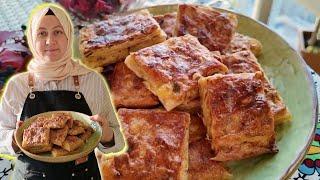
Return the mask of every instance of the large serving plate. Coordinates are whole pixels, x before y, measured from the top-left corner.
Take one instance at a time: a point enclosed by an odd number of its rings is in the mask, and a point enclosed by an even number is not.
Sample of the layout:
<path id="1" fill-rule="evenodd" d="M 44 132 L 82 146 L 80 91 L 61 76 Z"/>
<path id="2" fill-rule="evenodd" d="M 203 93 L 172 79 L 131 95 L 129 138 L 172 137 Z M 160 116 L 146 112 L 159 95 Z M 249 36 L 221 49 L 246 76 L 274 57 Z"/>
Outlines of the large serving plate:
<path id="1" fill-rule="evenodd" d="M 15 139 L 17 143 L 17 144 L 22 151 L 23 153 L 32 158 L 37 160 L 46 162 L 57 163 L 68 162 L 83 157 L 87 155 L 95 149 L 100 141 L 102 135 L 102 131 L 100 126 L 97 122 L 90 120 L 89 116 L 86 115 L 78 112 L 68 111 L 51 111 L 49 112 L 43 113 L 33 116 L 28 119 L 24 121 L 24 123 L 20 126 L 15 134 Z M 30 153 L 30 152 L 22 148 L 22 138 L 24 129 L 28 128 L 31 124 L 33 122 L 40 116 L 51 117 L 53 113 L 57 113 L 55 112 L 63 112 L 70 113 L 74 119 L 81 121 L 86 124 L 90 125 L 94 130 L 94 132 L 83 146 L 69 154 L 64 156 L 54 157 L 52 156 L 50 152 L 37 154 Z"/>
<path id="2" fill-rule="evenodd" d="M 279 150 L 278 154 L 270 155 L 265 155 L 228 164 L 235 179 L 255 180 L 285 179 L 289 177 L 298 167 L 306 153 L 313 138 L 315 132 L 317 109 L 317 99 L 311 75 L 304 61 L 292 47 L 281 37 L 266 26 L 246 16 L 229 11 L 228 12 L 236 14 L 238 18 L 238 25 L 237 32 L 256 38 L 262 43 L 263 47 L 262 55 L 259 56 L 258 59 L 266 73 L 268 77 L 281 95 L 293 116 L 291 123 L 284 124 L 276 127 L 277 139 L 277 143 Z M 177 11 L 177 5 L 162 5 L 147 8 L 152 14 L 157 15 Z M 227 11 L 220 9 L 216 9 L 220 11 Z M 80 53 L 76 49 L 76 54 Z"/>

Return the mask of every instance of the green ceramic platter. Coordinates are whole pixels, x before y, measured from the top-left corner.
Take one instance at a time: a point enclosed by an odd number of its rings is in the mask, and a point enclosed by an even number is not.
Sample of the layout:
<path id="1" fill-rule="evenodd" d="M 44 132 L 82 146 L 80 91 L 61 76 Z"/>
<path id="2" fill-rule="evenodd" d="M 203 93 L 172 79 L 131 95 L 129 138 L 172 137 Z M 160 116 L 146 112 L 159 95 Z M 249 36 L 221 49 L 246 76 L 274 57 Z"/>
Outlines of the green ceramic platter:
<path id="1" fill-rule="evenodd" d="M 57 163 L 68 162 L 82 157 L 88 154 L 93 151 L 100 141 L 102 135 L 102 131 L 100 126 L 99 124 L 95 122 L 90 120 L 89 116 L 86 115 L 81 113 L 70 111 L 49 111 L 51 112 L 42 113 L 34 116 L 26 120 L 18 129 L 15 135 L 15 139 L 19 147 L 22 151 L 24 153 L 28 156 L 32 158 L 37 160 L 46 162 Z M 25 129 L 30 126 L 32 122 L 33 122 L 38 118 L 36 117 L 42 116 L 51 117 L 52 113 L 56 113 L 54 112 L 65 112 L 70 113 L 73 117 L 74 119 L 79 120 L 91 126 L 94 130 L 94 132 L 85 144 L 85 145 L 70 154 L 65 156 L 53 157 L 50 152 L 46 153 L 35 154 L 31 153 L 26 150 L 22 148 L 22 137 L 24 129 Z"/>
<path id="2" fill-rule="evenodd" d="M 220 11 L 224 11 L 236 14 L 238 18 L 238 25 L 237 32 L 256 38 L 263 44 L 263 52 L 258 58 L 268 77 L 281 95 L 293 116 L 291 123 L 281 125 L 276 128 L 277 138 L 277 144 L 280 151 L 274 155 L 264 155 L 234 163 L 230 163 L 229 166 L 235 179 L 248 180 L 264 180 L 286 179 L 298 168 L 306 153 L 313 138 L 315 132 L 317 117 L 317 98 L 310 73 L 304 61 L 290 45 L 277 34 L 264 25 L 246 16 L 229 11 L 218 9 Z M 177 5 L 162 5 L 146 8 L 154 15 L 158 15 L 177 11 Z M 75 47 L 75 56 L 79 58 L 79 51 Z"/>

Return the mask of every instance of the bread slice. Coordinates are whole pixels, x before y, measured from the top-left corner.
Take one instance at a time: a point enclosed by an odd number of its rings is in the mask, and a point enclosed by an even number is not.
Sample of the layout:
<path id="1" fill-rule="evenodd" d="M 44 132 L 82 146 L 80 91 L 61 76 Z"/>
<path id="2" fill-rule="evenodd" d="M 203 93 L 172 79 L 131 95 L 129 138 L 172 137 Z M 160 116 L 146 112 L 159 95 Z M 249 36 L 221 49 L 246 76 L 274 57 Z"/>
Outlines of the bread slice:
<path id="1" fill-rule="evenodd" d="M 140 109 L 142 110 L 125 109 L 121 108 L 118 112 L 119 116 L 122 121 L 123 129 L 130 149 L 124 154 L 117 156 L 102 158 L 99 163 L 100 164 L 101 174 L 104 179 L 183 179 L 187 179 L 188 159 L 188 130 L 190 119 L 189 113 L 175 111 L 167 112 L 164 110 L 150 110 Z"/>
<path id="2" fill-rule="evenodd" d="M 126 58 L 125 63 L 129 69 L 130 69 L 138 76 L 143 79 L 146 86 L 151 92 L 157 96 L 167 110 L 169 111 L 182 104 L 190 101 L 198 97 L 198 85 L 197 81 L 200 76 L 208 76 L 217 73 L 223 73 L 227 71 L 227 68 L 217 60 L 217 56 L 213 54 L 206 48 L 200 44 L 196 37 L 190 35 L 186 35 L 181 37 L 174 37 L 169 39 L 162 43 L 148 47 L 131 54 Z"/>

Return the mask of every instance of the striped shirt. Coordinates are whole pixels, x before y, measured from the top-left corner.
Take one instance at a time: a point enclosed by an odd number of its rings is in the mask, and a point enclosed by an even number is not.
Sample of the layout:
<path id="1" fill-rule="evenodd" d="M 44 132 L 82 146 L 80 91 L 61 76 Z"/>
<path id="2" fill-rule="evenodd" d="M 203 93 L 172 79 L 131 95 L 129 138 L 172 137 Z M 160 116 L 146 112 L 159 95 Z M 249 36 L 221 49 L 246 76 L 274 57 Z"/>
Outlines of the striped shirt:
<path id="1" fill-rule="evenodd" d="M 12 147 L 12 140 L 17 120 L 20 120 L 21 115 L 25 101 L 30 91 L 28 84 L 28 73 L 26 72 L 13 76 L 8 82 L 0 103 L 0 153 L 16 155 Z M 107 119 L 114 132 L 115 146 L 104 150 L 107 152 L 113 152 L 120 151 L 124 145 L 124 139 L 122 134 L 120 131 L 120 125 L 116 118 L 116 114 L 113 106 L 111 102 L 108 86 L 107 86 L 103 77 L 99 74 L 95 72 L 91 72 L 87 74 L 79 76 L 80 89 L 79 90 L 83 95 L 93 115 L 98 114 Z M 44 91 L 61 90 L 76 91 L 73 78 L 74 77 L 70 76 L 65 79 L 60 81 L 45 81 L 34 77 L 34 91 Z"/>

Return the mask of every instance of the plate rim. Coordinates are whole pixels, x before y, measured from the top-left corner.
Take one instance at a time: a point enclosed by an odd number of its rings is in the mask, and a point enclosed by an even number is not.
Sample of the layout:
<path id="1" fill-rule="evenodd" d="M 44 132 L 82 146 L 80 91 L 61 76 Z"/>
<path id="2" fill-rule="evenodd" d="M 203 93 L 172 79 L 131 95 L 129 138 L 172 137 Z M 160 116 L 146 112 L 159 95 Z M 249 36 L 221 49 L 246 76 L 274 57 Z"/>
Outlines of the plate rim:
<path id="1" fill-rule="evenodd" d="M 317 93 L 311 73 L 306 63 L 301 56 L 281 35 L 270 28 L 265 24 L 254 19 L 246 15 L 236 12 L 232 10 L 209 6 L 204 5 L 196 3 L 175 3 L 173 4 L 167 4 L 157 5 L 140 8 L 134 9 L 123 13 L 123 12 L 118 15 L 122 15 L 146 9 L 150 10 L 151 9 L 168 8 L 177 9 L 179 4 L 187 4 L 196 5 L 204 7 L 209 7 L 221 11 L 230 13 L 246 18 L 262 27 L 266 29 L 271 33 L 275 34 L 290 50 L 294 52 L 297 57 L 298 61 L 303 69 L 304 74 L 308 83 L 308 89 L 310 89 L 312 98 L 312 114 L 311 121 L 313 125 L 312 131 L 308 134 L 308 142 L 304 145 L 302 150 L 298 153 L 298 155 L 292 162 L 290 166 L 285 169 L 281 175 L 280 179 L 288 179 L 296 171 L 306 155 L 314 138 L 313 138 L 315 134 L 318 120 L 317 113 L 318 115 L 318 98 Z"/>
<path id="2" fill-rule="evenodd" d="M 14 136 L 16 143 L 22 152 L 29 157 L 36 160 L 44 162 L 53 163 L 61 163 L 74 161 L 76 159 L 81 157 L 75 157 L 78 155 L 83 153 L 83 156 L 85 156 L 91 153 L 97 147 L 100 142 L 102 135 L 102 129 L 100 125 L 97 122 L 90 120 L 89 116 L 83 113 L 78 112 L 74 111 L 68 111 L 59 110 L 55 111 L 50 111 L 37 114 L 23 121 L 29 121 L 34 118 L 40 116 L 44 114 L 51 114 L 55 112 L 64 112 L 69 113 L 78 114 L 85 117 L 91 121 L 89 122 L 96 124 L 98 129 L 95 131 L 97 132 L 99 136 L 97 142 L 94 143 L 95 145 L 89 153 L 89 150 L 83 151 L 75 154 L 65 155 L 67 156 L 49 157 L 44 157 L 39 159 L 33 157 L 38 157 L 39 155 L 32 153 L 26 150 L 22 147 L 22 142 L 20 143 L 17 136 L 18 134 L 18 129 L 22 128 L 22 126 L 21 126 L 15 131 Z M 71 156 L 75 156 L 71 158 L 71 161 L 70 158 L 65 158 Z M 30 126 L 30 125 L 26 127 L 26 128 Z M 90 125 L 92 124 L 87 124 Z"/>

